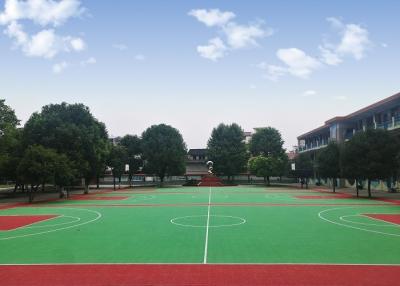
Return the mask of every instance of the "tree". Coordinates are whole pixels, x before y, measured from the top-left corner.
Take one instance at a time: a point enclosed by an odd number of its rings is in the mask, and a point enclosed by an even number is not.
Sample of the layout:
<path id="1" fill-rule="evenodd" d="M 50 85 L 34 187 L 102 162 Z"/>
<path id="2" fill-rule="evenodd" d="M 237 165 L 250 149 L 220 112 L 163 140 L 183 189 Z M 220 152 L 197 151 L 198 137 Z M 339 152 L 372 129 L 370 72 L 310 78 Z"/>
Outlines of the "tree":
<path id="1" fill-rule="evenodd" d="M 0 179 L 4 179 L 8 180 L 17 181 L 16 172 L 19 161 L 22 157 L 21 138 L 21 133 L 19 129 L 17 129 L 19 122 L 17 118 L 13 109 L 6 105 L 4 99 L 0 99 L 0 175 Z M 16 188 L 18 185 L 16 182 Z"/>
<path id="2" fill-rule="evenodd" d="M 141 144 L 141 140 L 138 136 L 134 135 L 126 135 L 121 139 L 120 144 L 126 148 L 127 154 L 127 163 L 129 166 L 129 182 L 131 185 L 133 174 L 135 174 L 139 169 L 139 168 L 143 166 L 143 162 L 141 158 L 142 149 Z"/>
<path id="3" fill-rule="evenodd" d="M 213 129 L 212 133 L 207 145 L 208 149 L 207 153 L 210 160 L 214 161 L 214 171 L 218 174 L 228 176 L 228 181 L 233 176 L 240 173 L 245 170 L 246 165 L 248 158 L 248 154 L 246 150 L 246 146 L 244 140 L 244 133 L 241 127 L 235 123 L 227 125 L 221 123 L 217 127 Z"/>
<path id="4" fill-rule="evenodd" d="M 395 173 L 399 166 L 398 158 L 399 150 L 399 143 L 397 138 L 385 130 L 375 129 L 368 129 L 367 131 L 356 133 L 349 141 L 345 143 L 344 147 L 342 164 L 343 166 L 343 174 L 348 178 L 356 178 L 357 192 L 358 195 L 358 180 L 362 180 L 366 179 L 368 182 L 368 196 L 371 197 L 371 181 L 379 179 L 382 180 L 392 177 Z"/>
<path id="5" fill-rule="evenodd" d="M 34 194 L 38 189 L 39 185 L 51 182 L 53 182 L 55 173 L 55 168 L 57 159 L 57 154 L 54 150 L 46 148 L 42 146 L 38 145 L 32 145 L 27 148 L 21 161 L 18 167 L 18 172 L 19 176 L 24 183 L 24 184 L 28 184 L 32 187 L 28 190 L 29 196 L 29 202 L 33 201 Z"/>
<path id="6" fill-rule="evenodd" d="M 178 130 L 168 125 L 162 124 L 157 125 L 153 125 L 143 132 L 142 137 L 142 152 L 144 161 L 144 165 L 146 172 L 155 174 L 160 178 L 161 184 L 163 183 L 165 176 L 183 175 L 185 171 L 185 163 L 187 151 L 186 146 L 181 135 Z"/>
<path id="7" fill-rule="evenodd" d="M 20 121 L 17 118 L 13 109 L 12 108 L 5 104 L 5 100 L 4 99 L 0 99 L 0 130 L 4 132 L 4 129 L 11 127 L 13 127 L 14 128 L 18 126 Z"/>
<path id="8" fill-rule="evenodd" d="M 66 196 L 69 197 L 69 192 L 70 188 L 78 178 L 75 170 L 71 162 L 65 154 L 55 154 L 54 169 L 54 183 L 59 189 L 60 194 L 60 198 L 65 196 L 64 192 L 64 188 L 66 188 Z"/>
<path id="9" fill-rule="evenodd" d="M 331 178 L 332 182 L 333 192 L 335 192 L 336 183 L 336 179 L 340 177 L 341 170 L 340 165 L 340 156 L 341 158 L 340 150 L 340 146 L 335 142 L 330 142 L 324 149 L 320 150 L 317 157 L 318 169 L 320 175 L 325 178 Z"/>
<path id="10" fill-rule="evenodd" d="M 285 152 L 282 146 L 283 146 L 284 141 L 282 140 L 280 132 L 276 129 L 271 127 L 264 128 L 257 128 L 251 139 L 249 143 L 249 149 L 252 156 L 256 156 L 260 155 L 267 156 L 281 156 Z"/>
<path id="11" fill-rule="evenodd" d="M 106 153 L 108 141 L 108 137 L 105 125 L 97 120 L 90 112 L 89 108 L 81 104 L 71 104 L 64 103 L 60 104 L 52 104 L 43 107 L 40 113 L 34 113 L 25 125 L 23 137 L 25 146 L 37 144 L 49 148 L 56 150 L 58 153 L 65 154 L 71 162 L 73 167 L 77 172 L 80 177 L 85 179 L 85 193 L 88 193 L 88 188 L 90 181 L 98 172 L 99 167 L 106 159 Z"/>
<path id="12" fill-rule="evenodd" d="M 113 179 L 114 191 L 116 188 L 116 178 L 120 179 L 119 180 L 119 187 L 120 189 L 121 177 L 125 170 L 125 165 L 127 161 L 127 157 L 128 157 L 126 148 L 124 146 L 120 145 L 112 145 L 111 149 L 109 153 L 109 157 L 107 162 L 109 167 L 110 167 L 113 175 Z"/>
<path id="13" fill-rule="evenodd" d="M 312 159 L 309 153 L 301 153 L 296 157 L 295 162 L 295 169 L 293 172 L 296 177 L 301 179 L 302 183 L 302 188 L 303 186 L 303 181 L 305 182 L 306 186 L 307 189 L 308 185 L 308 178 L 312 176 L 313 174 L 313 170 L 314 168 Z"/>
<path id="14" fill-rule="evenodd" d="M 282 162 L 280 162 L 279 158 L 270 156 L 266 157 L 260 155 L 260 156 L 250 158 L 248 165 L 249 165 L 249 169 L 250 173 L 258 177 L 262 177 L 264 178 L 264 182 L 270 185 L 270 177 L 273 176 L 278 176 L 281 174 L 282 168 Z"/>

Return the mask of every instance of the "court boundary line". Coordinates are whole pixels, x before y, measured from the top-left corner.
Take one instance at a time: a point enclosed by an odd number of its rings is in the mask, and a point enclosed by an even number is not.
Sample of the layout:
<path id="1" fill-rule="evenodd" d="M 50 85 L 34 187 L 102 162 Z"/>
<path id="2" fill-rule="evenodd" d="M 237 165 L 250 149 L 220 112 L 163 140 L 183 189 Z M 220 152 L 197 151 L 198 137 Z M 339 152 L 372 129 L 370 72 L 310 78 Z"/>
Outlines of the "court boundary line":
<path id="1" fill-rule="evenodd" d="M 210 217 L 211 199 L 211 185 L 209 188 L 208 205 L 207 221 L 206 226 L 206 235 L 205 240 L 204 255 L 203 264 L 206 264 L 207 262 L 208 243 L 209 225 Z"/>
<path id="2" fill-rule="evenodd" d="M 204 265 L 204 263 L 199 262 L 187 263 L 183 262 L 179 263 L 147 262 L 116 262 L 118 263 L 107 262 L 101 263 L 97 262 L 93 263 L 87 262 L 83 262 L 81 263 L 34 263 L 30 264 L 24 263 L 19 264 L 17 263 L 0 263 L 0 267 L 3 266 L 49 266 L 85 265 Z M 275 262 L 263 263 L 217 263 L 213 262 L 211 263 L 207 263 L 207 265 L 310 265 L 343 266 L 393 266 L 400 267 L 400 262 L 399 264 L 387 263 L 373 263 L 369 264 L 365 263 L 311 263 L 313 262 L 308 263 L 294 262 L 296 263 L 282 262 L 273 263 Z"/>
<path id="3" fill-rule="evenodd" d="M 82 208 L 77 210 L 83 210 L 97 214 L 98 216 L 95 218 L 86 222 L 70 226 L 68 226 L 52 230 L 45 231 L 31 234 L 20 235 L 2 238 L 0 238 L 0 241 L 6 240 L 10 240 L 12 239 L 26 237 L 44 234 L 50 233 L 58 231 L 72 228 L 80 226 L 97 221 L 99 219 L 103 216 L 102 215 L 100 212 L 92 210 L 86 209 L 85 209 Z M 59 208 L 62 209 L 72 209 L 74 210 L 76 208 Z"/>
<path id="4" fill-rule="evenodd" d="M 365 229 L 358 227 L 353 226 L 340 223 L 330 220 L 326 218 L 321 215 L 322 213 L 334 210 L 347 209 L 345 208 L 331 208 L 333 209 L 329 209 L 321 211 L 318 213 L 318 217 L 323 220 L 330 223 L 340 226 L 351 228 L 367 232 L 369 232 L 384 235 L 389 236 L 400 237 L 400 234 L 387 233 L 379 231 Z"/>

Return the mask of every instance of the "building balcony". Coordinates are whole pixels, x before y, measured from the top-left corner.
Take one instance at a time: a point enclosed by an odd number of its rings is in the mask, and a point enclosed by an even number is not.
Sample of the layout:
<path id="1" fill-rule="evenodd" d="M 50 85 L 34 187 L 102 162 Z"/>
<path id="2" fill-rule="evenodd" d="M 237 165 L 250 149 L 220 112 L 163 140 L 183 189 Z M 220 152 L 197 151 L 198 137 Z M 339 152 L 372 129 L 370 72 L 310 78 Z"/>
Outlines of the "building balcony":
<path id="1" fill-rule="evenodd" d="M 324 142 L 323 143 L 319 143 L 309 144 L 305 146 L 301 147 L 301 145 L 298 149 L 300 154 L 301 153 L 309 151 L 316 150 L 326 147 L 328 144 Z"/>

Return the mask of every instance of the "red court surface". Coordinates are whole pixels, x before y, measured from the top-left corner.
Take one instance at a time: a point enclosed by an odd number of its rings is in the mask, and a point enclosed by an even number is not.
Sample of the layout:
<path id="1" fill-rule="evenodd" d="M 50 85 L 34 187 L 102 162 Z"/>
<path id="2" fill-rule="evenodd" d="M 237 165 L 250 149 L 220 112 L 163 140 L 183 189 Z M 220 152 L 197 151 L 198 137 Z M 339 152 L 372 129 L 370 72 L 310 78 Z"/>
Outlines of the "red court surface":
<path id="1" fill-rule="evenodd" d="M 20 215 L 16 216 L 0 216 L 0 231 L 5 231 L 12 230 L 18 228 L 35 223 L 50 219 L 59 216 L 57 215 Z"/>
<path id="2" fill-rule="evenodd" d="M 77 196 L 72 198 L 72 200 L 90 201 L 94 200 L 95 201 L 109 201 L 120 200 L 124 200 L 130 198 L 127 196 L 112 196 L 108 197 L 102 196 L 93 196 L 88 195 L 84 196 Z"/>
<path id="3" fill-rule="evenodd" d="M 400 225 L 400 214 L 364 214 L 362 215 L 367 216 L 376 219 L 384 221 L 391 223 Z M 400 280 L 399 283 L 400 285 Z"/>
<path id="4" fill-rule="evenodd" d="M 242 285 L 307 286 L 325 285 L 346 286 L 399 285 L 400 266 L 353 265 L 243 265 L 182 264 L 170 265 L 152 264 L 145 265 L 141 264 L 77 265 L 22 265 L 18 266 L 8 265 L 0 266 L 0 280 L 2 285 L 27 285 L 31 286 L 36 285 L 44 286 L 51 285 L 79 285 L 83 286 L 118 285 L 173 285 L 177 286 L 184 285 Z"/>

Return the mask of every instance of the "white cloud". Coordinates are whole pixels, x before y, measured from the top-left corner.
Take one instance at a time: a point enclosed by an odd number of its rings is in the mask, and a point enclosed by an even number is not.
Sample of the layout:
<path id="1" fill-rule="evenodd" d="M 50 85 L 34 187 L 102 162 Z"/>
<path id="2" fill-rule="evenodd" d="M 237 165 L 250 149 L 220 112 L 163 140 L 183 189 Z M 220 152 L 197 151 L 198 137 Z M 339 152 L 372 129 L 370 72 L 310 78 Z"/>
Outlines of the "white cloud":
<path id="1" fill-rule="evenodd" d="M 368 30 L 356 24 L 344 24 L 341 20 L 331 17 L 326 19 L 336 31 L 337 29 L 340 37 L 339 43 L 335 44 L 324 44 L 321 50 L 322 56 L 326 63 L 331 65 L 334 64 L 336 65 L 342 61 L 341 58 L 347 56 L 352 56 L 354 59 L 359 60 L 365 57 L 366 52 L 369 48 L 371 46 L 371 42 L 369 38 L 369 34 Z"/>
<path id="2" fill-rule="evenodd" d="M 324 46 L 319 46 L 319 50 L 321 51 L 321 61 L 326 64 L 335 66 L 341 63 L 342 61 L 342 60 L 338 54 L 327 48 L 322 47 Z"/>
<path id="3" fill-rule="evenodd" d="M 237 16 L 232 12 L 228 11 L 224 12 L 222 12 L 218 9 L 212 9 L 208 10 L 202 9 L 193 9 L 187 14 L 194 17 L 199 21 L 203 23 L 207 26 L 209 27 L 216 26 L 221 26 L 227 23 L 231 20 Z"/>
<path id="4" fill-rule="evenodd" d="M 316 70 L 321 67 L 321 63 L 316 59 L 312 57 L 307 55 L 304 51 L 296 48 L 290 48 L 286 49 L 279 49 L 277 52 L 277 56 L 281 61 L 287 65 L 287 72 L 297 77 L 304 78 L 308 78 L 310 74 Z"/>
<path id="5" fill-rule="evenodd" d="M 136 54 L 138 55 L 135 55 L 134 59 L 137 61 L 145 61 L 146 59 L 146 57 L 145 56 L 141 54 Z"/>
<path id="6" fill-rule="evenodd" d="M 381 47 L 386 48 L 388 47 L 388 44 L 386 43 L 381 43 Z"/>
<path id="7" fill-rule="evenodd" d="M 272 34 L 272 30 L 269 29 L 268 31 L 262 29 L 260 24 L 245 25 L 239 25 L 233 22 L 231 22 L 222 28 L 226 35 L 228 44 L 234 49 L 244 48 L 246 47 L 258 45 L 256 40 L 265 36 Z"/>
<path id="8" fill-rule="evenodd" d="M 227 54 L 227 51 L 257 46 L 258 45 L 257 40 L 264 37 L 269 36 L 273 34 L 273 30 L 269 28 L 263 27 L 263 22 L 259 21 L 255 23 L 244 25 L 232 21 L 236 16 L 233 12 L 227 11 L 223 12 L 217 9 L 206 10 L 204 9 L 199 9 L 197 10 L 191 10 L 188 14 L 209 27 L 218 27 L 218 32 L 225 38 L 217 37 L 210 39 L 208 45 L 197 46 L 197 50 L 202 57 L 215 61 Z"/>
<path id="9" fill-rule="evenodd" d="M 128 50 L 128 46 L 124 44 L 113 44 L 112 47 L 121 51 L 123 51 Z"/>
<path id="10" fill-rule="evenodd" d="M 84 66 L 96 64 L 97 62 L 96 58 L 92 57 L 89 58 L 83 61 L 80 62 L 81 66 L 86 67 Z"/>
<path id="11" fill-rule="evenodd" d="M 81 5 L 80 0 L 63 0 L 59 1 L 49 0 L 32 0 L 28 1 L 16 0 L 5 0 L 5 9 L 0 15 L 0 24 L 8 24 L 14 21 L 23 20 L 30 20 L 40 25 L 45 26 L 50 24 L 54 26 L 62 25 L 64 23 L 70 18 L 80 16 L 86 10 Z"/>
<path id="12" fill-rule="evenodd" d="M 214 38 L 209 40 L 208 45 L 200 46 L 197 47 L 197 50 L 200 55 L 201 56 L 207 59 L 209 59 L 213 61 L 217 61 L 218 59 L 223 57 L 225 54 L 227 49 L 225 45 L 221 39 L 219 38 Z"/>
<path id="13" fill-rule="evenodd" d="M 70 44 L 73 50 L 78 51 L 82 51 L 86 49 L 86 45 L 84 41 L 80 38 L 71 38 L 70 40 Z"/>
<path id="14" fill-rule="evenodd" d="M 305 97 L 313 96 L 317 94 L 318 93 L 314 90 L 307 90 L 303 92 L 302 96 Z"/>
<path id="15" fill-rule="evenodd" d="M 49 59 L 55 57 L 59 52 L 82 51 L 85 47 L 85 42 L 80 38 L 76 38 L 68 36 L 64 37 L 58 36 L 53 29 L 44 29 L 34 35 L 30 35 L 25 32 L 22 25 L 14 21 L 8 25 L 4 33 L 14 40 L 14 46 L 19 47 L 26 56 L 33 57 L 41 57 Z"/>
<path id="16" fill-rule="evenodd" d="M 352 24 L 348 24 L 343 32 L 343 36 L 337 50 L 341 54 L 348 54 L 352 55 L 355 59 L 359 60 L 363 58 L 366 50 L 370 44 L 369 35 L 367 30 L 358 25 Z"/>
<path id="17" fill-rule="evenodd" d="M 54 64 L 52 68 L 53 72 L 53 73 L 58 74 L 62 73 L 69 65 L 67 62 L 63 61 L 62 62 Z"/>
<path id="18" fill-rule="evenodd" d="M 270 80 L 275 81 L 276 81 L 281 77 L 288 73 L 288 69 L 284 67 L 280 66 L 272 65 L 266 65 L 263 69 L 267 70 L 266 71 L 266 74 L 263 76 Z"/>
<path id="19" fill-rule="evenodd" d="M 63 0 L 59 1 L 47 0 L 32 0 L 28 1 L 12 0 L 6 0 L 4 11 L 0 12 L 0 25 L 6 25 L 4 33 L 13 40 L 14 48 L 19 48 L 26 56 L 33 57 L 42 57 L 48 59 L 52 58 L 62 52 L 78 52 L 82 51 L 86 48 L 86 44 L 83 39 L 79 37 L 65 36 L 58 35 L 55 30 L 56 27 L 66 22 L 69 18 L 80 16 L 84 11 L 79 0 Z M 30 21 L 43 27 L 48 26 L 54 26 L 50 28 L 42 28 L 35 32 L 27 32 L 19 21 Z"/>
<path id="20" fill-rule="evenodd" d="M 296 48 L 280 49 L 277 52 L 277 57 L 285 64 L 284 66 L 274 65 L 269 65 L 264 62 L 259 64 L 258 67 L 266 71 L 265 77 L 275 81 L 286 74 L 290 74 L 297 77 L 303 78 L 307 78 L 315 71 L 325 65 L 334 66 L 341 64 L 346 56 L 350 56 L 357 60 L 359 60 L 365 57 L 366 52 L 371 45 L 371 42 L 369 38 L 369 31 L 359 25 L 353 24 L 346 24 L 337 18 L 331 17 L 326 19 L 336 31 L 337 30 L 340 38 L 337 44 L 326 42 L 318 46 L 320 53 L 319 57 L 311 57 L 301 50 Z"/>
<path id="21" fill-rule="evenodd" d="M 255 89 L 258 87 L 254 84 L 250 84 L 249 87 L 251 89 Z"/>

